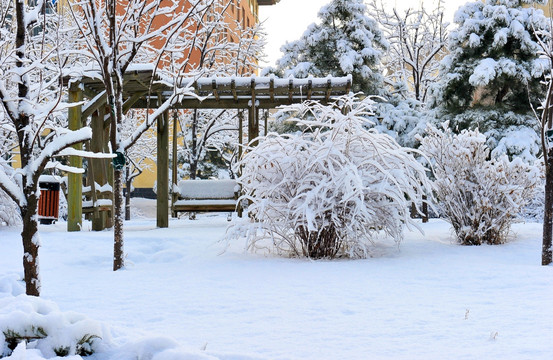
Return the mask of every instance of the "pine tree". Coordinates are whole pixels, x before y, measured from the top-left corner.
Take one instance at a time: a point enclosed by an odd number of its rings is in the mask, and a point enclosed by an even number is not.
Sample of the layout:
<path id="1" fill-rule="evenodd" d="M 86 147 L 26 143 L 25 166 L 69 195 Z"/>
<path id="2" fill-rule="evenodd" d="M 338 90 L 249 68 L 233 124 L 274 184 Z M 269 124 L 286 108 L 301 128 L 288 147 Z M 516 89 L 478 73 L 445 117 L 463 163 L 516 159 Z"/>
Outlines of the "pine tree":
<path id="1" fill-rule="evenodd" d="M 451 125 L 458 129 L 478 128 L 490 138 L 489 145 L 498 152 L 513 155 L 524 155 L 528 160 L 539 153 L 539 139 L 537 133 L 533 132 L 529 141 L 522 142 L 516 139 L 521 131 L 527 131 L 535 127 L 536 123 L 532 113 L 532 106 L 536 106 L 543 91 L 540 80 L 547 66 L 546 61 L 538 57 L 538 46 L 535 33 L 547 28 L 548 22 L 542 11 L 527 5 L 542 2 L 530 0 L 488 0 L 469 3 L 459 8 L 454 17 L 457 28 L 451 32 L 449 39 L 449 53 L 442 62 L 442 79 L 435 93 L 435 105 L 439 104 L 452 119 Z"/>
<path id="2" fill-rule="evenodd" d="M 352 75 L 354 90 L 372 94 L 380 93 L 382 78 L 378 69 L 382 52 L 388 45 L 381 32 L 376 21 L 367 16 L 368 12 L 363 0 L 332 0 L 329 4 L 322 7 L 319 12 L 320 24 L 311 24 L 299 40 L 284 45 L 281 49 L 283 56 L 277 63 L 277 72 L 284 76 L 306 77 L 310 75 L 321 77 L 329 75 L 338 76 Z"/>

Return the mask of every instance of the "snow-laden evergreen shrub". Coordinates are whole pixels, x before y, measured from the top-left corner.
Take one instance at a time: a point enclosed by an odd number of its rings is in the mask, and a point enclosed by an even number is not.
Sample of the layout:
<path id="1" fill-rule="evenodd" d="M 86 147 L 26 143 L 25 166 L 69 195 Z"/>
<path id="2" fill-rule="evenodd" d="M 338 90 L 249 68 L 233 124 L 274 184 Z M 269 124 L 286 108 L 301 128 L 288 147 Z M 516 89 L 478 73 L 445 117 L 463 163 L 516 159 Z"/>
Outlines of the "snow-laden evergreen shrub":
<path id="1" fill-rule="evenodd" d="M 311 258 L 358 257 L 368 257 L 375 235 L 382 232 L 400 243 L 404 226 L 415 224 L 410 218 L 408 209 L 411 201 L 421 202 L 422 195 L 427 193 L 428 185 L 425 168 L 417 162 L 409 150 L 400 146 L 389 136 L 367 128 L 367 117 L 372 114 L 373 102 L 370 98 L 359 102 L 354 96 L 341 98 L 328 107 L 312 101 L 283 109 L 299 116 L 293 119 L 303 132 L 292 134 L 282 134 L 272 133 L 258 139 L 258 145 L 249 149 L 239 164 L 242 168 L 242 174 L 239 180 L 244 192 L 243 198 L 250 202 L 249 214 L 255 221 L 234 224 L 229 237 L 246 236 L 249 249 L 253 250 L 266 246 L 280 254 L 289 254 Z"/>
<path id="2" fill-rule="evenodd" d="M 459 134 L 453 134 L 445 122 L 442 130 L 432 126 L 427 127 L 427 134 L 421 141 L 420 150 L 432 161 L 435 188 L 438 202 L 437 206 L 444 218 L 451 223 L 459 242 L 464 245 L 500 244 L 505 242 L 511 226 L 533 195 L 539 176 L 538 168 L 525 163 L 518 157 L 511 161 L 505 156 L 490 159 L 490 151 L 486 144 L 486 137 L 477 130 L 464 130 Z"/>

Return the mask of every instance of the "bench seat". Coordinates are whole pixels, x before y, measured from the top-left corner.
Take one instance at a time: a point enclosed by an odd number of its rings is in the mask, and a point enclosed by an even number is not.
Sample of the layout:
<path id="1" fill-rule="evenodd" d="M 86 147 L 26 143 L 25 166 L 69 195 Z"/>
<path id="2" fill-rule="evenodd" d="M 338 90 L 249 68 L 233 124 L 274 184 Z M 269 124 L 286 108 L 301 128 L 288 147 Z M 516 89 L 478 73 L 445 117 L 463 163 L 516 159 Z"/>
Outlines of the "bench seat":
<path id="1" fill-rule="evenodd" d="M 237 211 L 239 193 L 240 188 L 235 180 L 181 180 L 175 189 L 178 199 L 172 203 L 172 210 L 174 213 L 183 212 L 232 212 Z"/>

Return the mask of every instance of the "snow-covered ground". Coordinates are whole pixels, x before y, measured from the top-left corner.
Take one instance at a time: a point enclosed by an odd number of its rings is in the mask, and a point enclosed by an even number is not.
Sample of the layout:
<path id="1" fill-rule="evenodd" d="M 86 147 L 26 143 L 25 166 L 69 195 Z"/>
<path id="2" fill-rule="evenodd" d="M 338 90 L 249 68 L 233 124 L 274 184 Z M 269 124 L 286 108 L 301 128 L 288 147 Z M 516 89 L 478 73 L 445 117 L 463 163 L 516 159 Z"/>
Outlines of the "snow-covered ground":
<path id="1" fill-rule="evenodd" d="M 105 325 L 103 336 L 106 345 L 93 359 L 319 359 L 552 359 L 553 352 L 553 267 L 540 267 L 541 241 L 541 224 L 518 224 L 513 228 L 514 241 L 502 246 L 463 247 L 453 244 L 449 225 L 437 219 L 422 225 L 426 235 L 409 232 L 399 249 L 391 242 L 379 244 L 374 257 L 366 260 L 313 261 L 244 253 L 242 244 L 235 243 L 225 251 L 225 244 L 218 241 L 224 236 L 227 225 L 226 214 L 212 215 L 206 214 L 193 221 L 187 219 L 171 220 L 169 229 L 156 229 L 154 218 L 143 218 L 125 223 L 126 269 L 112 272 L 112 232 L 66 233 L 64 222 L 40 227 L 41 242 L 40 257 L 43 299 L 53 301 L 61 312 L 78 312 Z M 22 272 L 22 246 L 18 229 L 0 228 L 0 328 L 25 295 L 13 299 L 8 281 Z M 37 351 L 18 348 L 11 358 L 42 359 Z M 138 200 L 136 204 L 148 204 L 148 200 Z"/>

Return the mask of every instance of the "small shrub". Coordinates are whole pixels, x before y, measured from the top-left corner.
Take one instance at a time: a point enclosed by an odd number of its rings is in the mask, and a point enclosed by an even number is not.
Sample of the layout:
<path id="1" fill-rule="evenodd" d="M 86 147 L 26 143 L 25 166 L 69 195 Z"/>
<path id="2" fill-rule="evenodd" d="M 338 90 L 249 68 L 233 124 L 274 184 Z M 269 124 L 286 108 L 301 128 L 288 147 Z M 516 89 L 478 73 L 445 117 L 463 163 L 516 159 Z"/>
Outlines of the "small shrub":
<path id="1" fill-rule="evenodd" d="M 38 349 L 45 358 L 72 356 L 76 355 L 83 356 L 91 355 L 100 347 L 100 342 L 96 343 L 96 339 L 100 341 L 102 332 L 100 324 L 90 320 L 81 315 L 69 312 L 65 313 L 61 312 L 55 304 L 36 297 L 20 296 L 16 297 L 6 297 L 1 300 L 4 307 L 0 307 L 0 358 L 9 357 L 20 343 L 25 343 L 26 349 Z"/>
<path id="2" fill-rule="evenodd" d="M 500 244 L 505 242 L 511 226 L 531 198 L 539 176 L 537 168 L 526 164 L 518 157 L 511 161 L 505 156 L 490 159 L 490 151 L 486 144 L 486 138 L 476 130 L 464 130 L 458 135 L 453 134 L 446 122 L 441 130 L 433 126 L 428 126 L 426 136 L 421 141 L 421 149 L 431 161 L 435 178 L 434 184 L 438 201 L 437 207 L 446 220 L 450 222 L 460 243 L 464 245 Z"/>
<path id="3" fill-rule="evenodd" d="M 267 239 L 272 243 L 268 246 L 281 254 L 287 253 L 317 259 L 341 256 L 366 257 L 375 235 L 383 232 L 400 243 L 404 225 L 414 223 L 410 218 L 408 209 L 410 201 L 420 202 L 427 189 L 427 179 L 424 167 L 418 163 L 408 150 L 400 146 L 389 136 L 367 129 L 368 116 L 372 114 L 372 99 L 360 101 L 353 96 L 341 98 L 328 107 L 312 101 L 282 109 L 297 117 L 292 119 L 302 131 L 294 134 L 280 134 L 272 133 L 256 140 L 260 144 L 248 150 L 238 165 L 242 168 L 242 175 L 239 179 L 245 195 L 242 197 L 250 202 L 249 213 L 256 221 L 245 225 L 235 223 L 229 237 L 240 237 L 246 234 L 248 248 L 253 249 L 266 246 Z"/>

